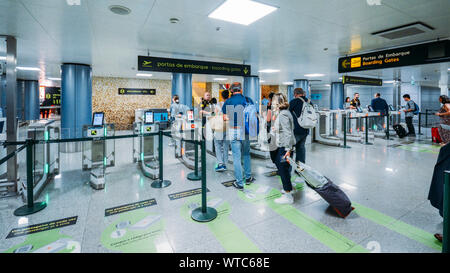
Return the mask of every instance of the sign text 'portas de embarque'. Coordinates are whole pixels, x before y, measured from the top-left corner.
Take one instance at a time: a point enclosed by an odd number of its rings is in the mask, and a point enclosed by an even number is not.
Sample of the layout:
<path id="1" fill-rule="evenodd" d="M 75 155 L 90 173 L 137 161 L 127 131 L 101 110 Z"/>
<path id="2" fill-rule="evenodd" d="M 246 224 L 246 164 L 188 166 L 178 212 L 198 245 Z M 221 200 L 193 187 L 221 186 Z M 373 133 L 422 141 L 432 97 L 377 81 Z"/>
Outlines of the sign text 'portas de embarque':
<path id="1" fill-rule="evenodd" d="M 138 71 L 148 71 L 167 72 L 178 73 L 201 74 L 226 75 L 235 76 L 251 76 L 251 68 L 249 65 L 245 65 L 225 63 L 221 63 L 201 61 L 180 59 L 163 58 L 142 56 L 138 56 Z"/>
<path id="2" fill-rule="evenodd" d="M 343 80 L 342 78 L 343 84 L 366 85 L 373 86 L 382 86 L 382 81 L 381 79 L 367 78 L 363 77 L 347 76 L 343 76 Z"/>
<path id="3" fill-rule="evenodd" d="M 338 65 L 338 72 L 341 73 L 377 69 L 382 69 L 405 66 L 444 62 L 450 61 L 450 40 L 443 40 L 445 41 L 440 41 L 415 45 L 392 49 L 374 52 L 370 53 L 339 58 Z"/>
<path id="4" fill-rule="evenodd" d="M 156 89 L 147 89 L 129 88 L 118 88 L 118 94 L 121 95 L 156 95 Z"/>

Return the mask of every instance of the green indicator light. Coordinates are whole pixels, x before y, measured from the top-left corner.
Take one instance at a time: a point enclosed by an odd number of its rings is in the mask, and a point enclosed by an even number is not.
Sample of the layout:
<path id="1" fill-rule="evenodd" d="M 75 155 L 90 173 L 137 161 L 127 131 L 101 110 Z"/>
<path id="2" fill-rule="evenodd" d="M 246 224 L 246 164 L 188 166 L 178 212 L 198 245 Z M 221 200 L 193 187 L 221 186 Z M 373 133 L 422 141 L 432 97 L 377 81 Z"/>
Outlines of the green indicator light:
<path id="1" fill-rule="evenodd" d="M 45 141 L 49 140 L 49 135 L 48 131 L 45 131 L 44 134 L 44 139 Z"/>
<path id="2" fill-rule="evenodd" d="M 107 129 L 108 128 L 104 127 L 104 136 L 107 136 Z"/>
<path id="3" fill-rule="evenodd" d="M 46 202 L 44 203 L 49 204 L 49 194 L 47 193 L 45 197 Z"/>
<path id="4" fill-rule="evenodd" d="M 144 180 L 141 176 L 140 181 L 140 185 L 142 188 L 144 184 Z"/>
<path id="5" fill-rule="evenodd" d="M 104 157 L 104 164 L 106 167 L 107 163 L 107 159 L 108 158 Z"/>
<path id="6" fill-rule="evenodd" d="M 141 134 L 145 133 L 144 132 L 144 128 L 141 124 Z"/>
<path id="7" fill-rule="evenodd" d="M 44 173 L 47 174 L 49 170 L 49 165 L 47 164 L 45 164 Z"/>
<path id="8" fill-rule="evenodd" d="M 141 161 L 145 160 L 144 159 L 144 153 L 141 153 Z"/>

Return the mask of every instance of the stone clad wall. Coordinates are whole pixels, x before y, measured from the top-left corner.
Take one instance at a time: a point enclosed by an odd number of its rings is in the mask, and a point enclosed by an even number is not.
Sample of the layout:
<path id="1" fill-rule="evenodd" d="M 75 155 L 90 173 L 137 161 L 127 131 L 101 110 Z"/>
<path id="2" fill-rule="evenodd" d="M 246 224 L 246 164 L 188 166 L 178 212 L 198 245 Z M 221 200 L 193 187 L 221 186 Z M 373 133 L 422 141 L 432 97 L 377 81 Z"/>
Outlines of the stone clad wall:
<path id="1" fill-rule="evenodd" d="M 131 129 L 134 121 L 135 109 L 146 108 L 169 108 L 171 101 L 171 81 L 163 80 L 142 79 L 122 78 L 100 77 L 94 77 L 92 85 L 92 108 L 93 112 L 105 111 L 105 119 L 107 123 L 114 123 L 117 130 Z M 118 95 L 118 88 L 139 88 L 156 89 L 156 95 Z"/>

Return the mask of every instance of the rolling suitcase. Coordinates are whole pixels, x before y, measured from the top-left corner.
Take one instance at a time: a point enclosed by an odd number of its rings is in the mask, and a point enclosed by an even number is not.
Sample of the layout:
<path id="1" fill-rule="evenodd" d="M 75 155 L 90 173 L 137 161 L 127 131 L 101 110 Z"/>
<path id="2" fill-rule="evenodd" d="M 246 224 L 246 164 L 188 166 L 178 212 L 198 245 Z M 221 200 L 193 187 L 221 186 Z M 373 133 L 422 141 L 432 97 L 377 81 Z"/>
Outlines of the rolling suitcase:
<path id="1" fill-rule="evenodd" d="M 398 124 L 394 124 L 396 125 L 393 125 L 393 128 L 397 134 L 399 138 L 402 138 L 406 136 L 407 134 L 405 129 L 402 125 Z"/>
<path id="2" fill-rule="evenodd" d="M 310 167 L 300 162 L 300 167 L 301 171 L 297 172 L 300 176 L 304 178 L 306 184 L 321 196 L 336 212 L 341 218 L 346 218 L 354 208 L 352 207 L 351 202 L 347 196 L 339 187 L 326 177 L 314 170 Z M 288 159 L 294 170 L 297 170 L 297 165 L 292 159 Z"/>
<path id="3" fill-rule="evenodd" d="M 442 140 L 439 133 L 438 127 L 432 127 L 431 130 L 432 137 L 432 141 L 435 143 L 441 143 L 442 141 Z"/>

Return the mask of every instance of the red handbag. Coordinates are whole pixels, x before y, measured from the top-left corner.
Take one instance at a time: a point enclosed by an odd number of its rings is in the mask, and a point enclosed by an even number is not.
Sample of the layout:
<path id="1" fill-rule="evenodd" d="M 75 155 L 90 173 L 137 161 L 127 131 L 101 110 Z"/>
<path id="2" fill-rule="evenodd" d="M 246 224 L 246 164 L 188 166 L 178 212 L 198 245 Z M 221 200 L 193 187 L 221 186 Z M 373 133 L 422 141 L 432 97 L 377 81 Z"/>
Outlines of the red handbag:
<path id="1" fill-rule="evenodd" d="M 439 133 L 438 127 L 433 127 L 432 129 L 431 127 L 432 141 L 436 143 L 441 143 L 442 141 L 442 140 Z"/>

